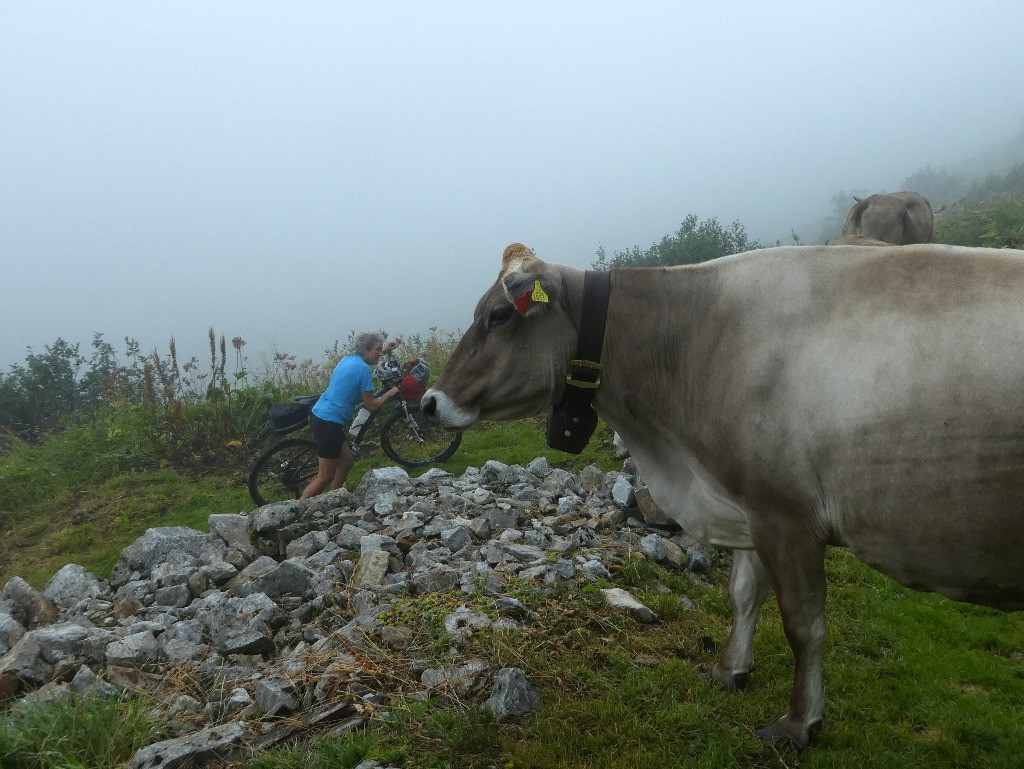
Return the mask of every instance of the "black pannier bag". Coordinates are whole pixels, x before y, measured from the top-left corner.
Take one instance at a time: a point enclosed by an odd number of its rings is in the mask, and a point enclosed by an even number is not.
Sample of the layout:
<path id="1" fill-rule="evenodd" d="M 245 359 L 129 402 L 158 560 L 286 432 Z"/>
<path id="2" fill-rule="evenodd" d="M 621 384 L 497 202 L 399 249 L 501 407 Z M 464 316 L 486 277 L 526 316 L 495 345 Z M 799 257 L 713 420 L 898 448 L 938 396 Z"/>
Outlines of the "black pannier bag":
<path id="1" fill-rule="evenodd" d="M 297 401 L 272 405 L 268 411 L 270 422 L 275 431 L 287 432 L 305 425 L 311 410 L 316 401 L 315 397 L 308 401 Z"/>

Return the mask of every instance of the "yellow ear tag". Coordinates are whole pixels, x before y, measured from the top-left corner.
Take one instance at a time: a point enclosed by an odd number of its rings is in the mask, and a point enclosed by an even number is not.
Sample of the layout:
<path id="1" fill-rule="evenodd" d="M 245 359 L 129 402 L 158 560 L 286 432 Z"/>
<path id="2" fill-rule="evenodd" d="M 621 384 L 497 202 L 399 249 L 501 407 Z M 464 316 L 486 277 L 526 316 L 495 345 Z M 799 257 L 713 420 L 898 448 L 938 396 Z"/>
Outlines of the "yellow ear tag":
<path id="1" fill-rule="evenodd" d="M 539 280 L 535 280 L 535 286 L 531 298 L 535 302 L 549 303 L 549 298 L 542 288 Z"/>

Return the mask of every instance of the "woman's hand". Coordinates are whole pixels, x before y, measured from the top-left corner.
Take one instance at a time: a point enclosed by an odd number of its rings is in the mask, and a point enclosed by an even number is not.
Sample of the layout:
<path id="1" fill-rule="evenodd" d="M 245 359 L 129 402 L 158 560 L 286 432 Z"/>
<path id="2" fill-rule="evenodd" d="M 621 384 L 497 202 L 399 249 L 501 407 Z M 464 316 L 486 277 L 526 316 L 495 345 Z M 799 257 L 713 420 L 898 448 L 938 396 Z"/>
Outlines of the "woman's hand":
<path id="1" fill-rule="evenodd" d="M 369 412 L 375 412 L 390 400 L 398 395 L 400 391 L 400 387 L 396 386 L 384 392 L 378 397 L 368 391 L 363 393 L 363 405 Z"/>

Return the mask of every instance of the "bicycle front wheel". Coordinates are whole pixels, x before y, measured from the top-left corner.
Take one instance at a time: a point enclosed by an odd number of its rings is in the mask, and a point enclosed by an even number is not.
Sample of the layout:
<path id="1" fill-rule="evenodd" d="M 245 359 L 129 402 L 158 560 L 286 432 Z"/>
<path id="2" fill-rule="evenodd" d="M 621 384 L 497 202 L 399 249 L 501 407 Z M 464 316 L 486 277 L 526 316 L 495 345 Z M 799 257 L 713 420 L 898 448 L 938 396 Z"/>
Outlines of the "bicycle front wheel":
<path id="1" fill-rule="evenodd" d="M 259 456 L 251 468 L 248 480 L 248 488 L 253 501 L 260 506 L 275 502 L 297 499 L 308 484 L 317 475 L 319 462 L 316 452 L 316 442 L 301 438 L 289 438 L 274 444 Z"/>
<path id="2" fill-rule="evenodd" d="M 462 432 L 453 433 L 431 423 L 424 418 L 417 405 L 407 404 L 405 409 L 399 407 L 381 428 L 381 447 L 386 455 L 403 466 L 412 468 L 425 466 L 442 462 L 450 458 L 461 444 Z"/>

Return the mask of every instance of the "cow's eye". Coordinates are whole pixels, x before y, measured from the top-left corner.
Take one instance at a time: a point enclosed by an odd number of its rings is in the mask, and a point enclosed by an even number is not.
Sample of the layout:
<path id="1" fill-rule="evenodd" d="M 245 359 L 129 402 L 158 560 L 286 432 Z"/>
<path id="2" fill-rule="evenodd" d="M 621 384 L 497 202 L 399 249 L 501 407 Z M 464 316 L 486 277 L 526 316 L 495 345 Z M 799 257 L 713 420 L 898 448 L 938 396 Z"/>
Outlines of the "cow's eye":
<path id="1" fill-rule="evenodd" d="M 514 312 L 514 308 L 510 305 L 501 305 L 493 309 L 490 313 L 488 320 L 488 328 L 492 328 L 504 324 L 510 320 Z"/>

